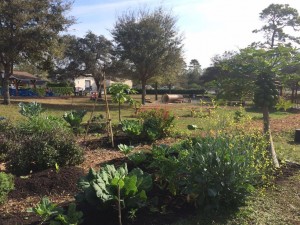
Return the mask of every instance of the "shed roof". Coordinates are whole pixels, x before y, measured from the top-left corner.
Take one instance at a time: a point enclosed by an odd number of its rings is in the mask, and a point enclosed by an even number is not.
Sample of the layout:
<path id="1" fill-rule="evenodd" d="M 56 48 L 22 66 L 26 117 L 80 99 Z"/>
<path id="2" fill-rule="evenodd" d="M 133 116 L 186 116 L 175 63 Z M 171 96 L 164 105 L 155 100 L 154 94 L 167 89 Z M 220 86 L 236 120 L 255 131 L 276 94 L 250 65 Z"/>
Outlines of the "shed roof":
<path id="1" fill-rule="evenodd" d="M 10 78 L 14 78 L 20 80 L 39 80 L 41 79 L 27 72 L 21 71 L 13 71 L 13 73 Z"/>

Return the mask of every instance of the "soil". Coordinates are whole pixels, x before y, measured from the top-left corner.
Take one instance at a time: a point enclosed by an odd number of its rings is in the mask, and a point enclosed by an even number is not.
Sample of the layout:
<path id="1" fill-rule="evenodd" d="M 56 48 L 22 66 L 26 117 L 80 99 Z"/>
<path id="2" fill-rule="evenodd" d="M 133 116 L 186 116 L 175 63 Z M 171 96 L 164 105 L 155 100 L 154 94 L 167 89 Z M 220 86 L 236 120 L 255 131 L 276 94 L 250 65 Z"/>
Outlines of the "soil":
<path id="1" fill-rule="evenodd" d="M 15 189 L 9 194 L 7 203 L 0 205 L 0 225 L 32 225 L 39 224 L 40 219 L 31 213 L 26 212 L 27 209 L 36 205 L 43 196 L 48 196 L 52 202 L 58 203 L 59 205 L 64 206 L 74 201 L 74 197 L 78 191 L 76 184 L 79 178 L 88 171 L 90 167 L 98 169 L 104 163 L 108 162 L 120 165 L 126 161 L 125 156 L 115 148 L 112 148 L 105 139 L 101 140 L 89 140 L 84 143 L 85 149 L 85 159 L 84 163 L 76 167 L 70 167 L 60 168 L 58 172 L 54 169 L 49 169 L 23 177 L 15 177 Z M 180 202 L 180 198 L 174 200 L 158 191 L 155 193 L 160 195 L 159 201 L 163 201 L 175 207 L 166 209 L 166 213 L 149 213 L 149 209 L 145 210 L 139 210 L 136 221 L 124 221 L 124 225 L 155 225 L 170 224 L 178 219 L 192 214 L 193 210 Z M 114 225 L 118 224 L 116 211 L 111 211 L 100 214 L 94 209 L 82 205 L 77 208 L 89 216 L 84 219 L 83 225 L 91 225 L 95 224 L 100 225 Z M 300 126 L 300 115 L 296 114 L 283 119 L 277 119 L 271 122 L 273 130 L 277 132 L 290 129 L 294 129 Z M 299 164 L 287 163 L 280 174 L 278 175 L 277 184 L 281 183 L 288 177 L 300 170 Z M 175 139 L 168 138 L 157 143 L 173 144 Z M 135 149 L 150 149 L 150 145 L 137 145 Z M 5 171 L 5 166 L 0 164 L 0 171 Z M 181 206 L 180 210 L 174 206 Z M 258 123 L 261 125 L 261 121 L 255 121 Z"/>

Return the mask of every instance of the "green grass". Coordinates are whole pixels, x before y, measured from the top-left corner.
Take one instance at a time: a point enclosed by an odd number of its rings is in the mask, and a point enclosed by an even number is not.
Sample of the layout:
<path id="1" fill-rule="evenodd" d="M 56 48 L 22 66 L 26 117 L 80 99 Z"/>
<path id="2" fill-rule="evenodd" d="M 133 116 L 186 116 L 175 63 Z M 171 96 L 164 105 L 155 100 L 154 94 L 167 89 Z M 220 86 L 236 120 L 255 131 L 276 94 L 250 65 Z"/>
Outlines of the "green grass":
<path id="1" fill-rule="evenodd" d="M 274 142 L 277 154 L 280 159 L 300 163 L 300 146 L 299 142 L 298 144 L 294 142 L 294 135 L 295 131 L 293 130 L 289 130 L 287 131 L 281 132 L 277 134 L 274 135 Z"/>

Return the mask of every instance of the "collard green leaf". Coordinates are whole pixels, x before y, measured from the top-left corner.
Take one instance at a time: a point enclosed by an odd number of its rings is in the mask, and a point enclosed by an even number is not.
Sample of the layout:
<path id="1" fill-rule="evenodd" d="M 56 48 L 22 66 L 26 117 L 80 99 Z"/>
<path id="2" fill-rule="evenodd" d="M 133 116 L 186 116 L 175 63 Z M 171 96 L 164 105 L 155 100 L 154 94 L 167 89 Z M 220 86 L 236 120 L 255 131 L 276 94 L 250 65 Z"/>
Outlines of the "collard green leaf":
<path id="1" fill-rule="evenodd" d="M 125 188 L 125 194 L 126 196 L 130 195 L 132 195 L 130 196 L 135 195 L 138 190 L 136 185 L 137 183 L 137 177 L 134 175 L 130 176 L 125 177 L 124 181 L 125 183 L 124 190 Z"/>

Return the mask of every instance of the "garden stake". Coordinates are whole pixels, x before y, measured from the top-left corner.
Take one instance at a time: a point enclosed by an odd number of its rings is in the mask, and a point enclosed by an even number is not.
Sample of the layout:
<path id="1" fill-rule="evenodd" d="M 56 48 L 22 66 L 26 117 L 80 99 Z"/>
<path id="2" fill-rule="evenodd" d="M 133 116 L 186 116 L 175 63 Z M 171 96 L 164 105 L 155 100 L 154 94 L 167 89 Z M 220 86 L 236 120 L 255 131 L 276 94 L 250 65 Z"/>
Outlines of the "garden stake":
<path id="1" fill-rule="evenodd" d="M 107 98 L 106 85 L 105 78 L 105 74 L 103 77 L 103 85 L 105 101 L 106 109 L 107 126 L 108 131 L 107 129 L 108 138 L 109 137 L 111 138 L 112 146 L 113 148 L 114 146 L 114 141 L 112 127 L 110 114 L 108 102 Z"/>

